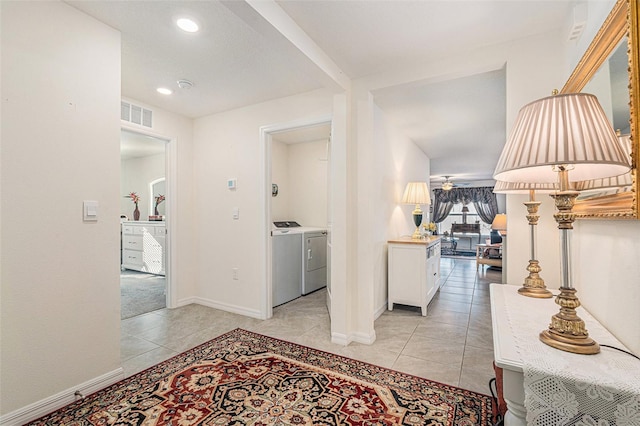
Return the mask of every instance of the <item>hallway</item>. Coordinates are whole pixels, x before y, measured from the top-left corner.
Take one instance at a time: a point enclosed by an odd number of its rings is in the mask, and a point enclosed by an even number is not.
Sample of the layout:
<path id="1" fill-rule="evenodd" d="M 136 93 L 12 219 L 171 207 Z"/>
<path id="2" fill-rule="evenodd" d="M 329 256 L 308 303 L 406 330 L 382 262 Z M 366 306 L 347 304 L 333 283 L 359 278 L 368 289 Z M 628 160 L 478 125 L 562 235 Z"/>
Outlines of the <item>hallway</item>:
<path id="1" fill-rule="evenodd" d="M 325 289 L 300 298 L 274 309 L 274 315 L 270 320 L 263 321 L 194 304 L 171 310 L 163 309 L 122 321 L 121 356 L 125 375 L 129 376 L 237 327 L 430 379 L 482 393 L 489 394 L 488 381 L 494 375 L 492 367 L 493 350 L 489 292 L 489 283 L 501 281 L 501 272 L 480 268 L 477 272 L 475 260 L 442 258 L 440 275 L 445 282 L 429 306 L 427 316 L 422 318 L 418 308 L 395 305 L 394 311 L 386 311 L 375 321 L 376 341 L 371 345 L 353 343 L 346 347 L 331 343 L 329 318 L 325 304 Z"/>

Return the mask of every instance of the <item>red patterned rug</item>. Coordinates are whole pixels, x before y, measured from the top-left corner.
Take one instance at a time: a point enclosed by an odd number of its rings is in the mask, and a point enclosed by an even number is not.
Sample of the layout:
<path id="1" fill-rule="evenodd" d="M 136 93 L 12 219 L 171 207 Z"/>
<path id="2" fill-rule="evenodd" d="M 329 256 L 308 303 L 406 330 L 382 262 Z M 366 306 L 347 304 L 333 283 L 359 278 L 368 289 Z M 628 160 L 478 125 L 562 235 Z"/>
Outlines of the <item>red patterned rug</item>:
<path id="1" fill-rule="evenodd" d="M 75 426 L 88 425 L 254 425 L 490 425 L 492 399 L 488 396 L 435 382 L 332 354 L 242 330 L 236 329 L 50 414 L 30 424 Z"/>

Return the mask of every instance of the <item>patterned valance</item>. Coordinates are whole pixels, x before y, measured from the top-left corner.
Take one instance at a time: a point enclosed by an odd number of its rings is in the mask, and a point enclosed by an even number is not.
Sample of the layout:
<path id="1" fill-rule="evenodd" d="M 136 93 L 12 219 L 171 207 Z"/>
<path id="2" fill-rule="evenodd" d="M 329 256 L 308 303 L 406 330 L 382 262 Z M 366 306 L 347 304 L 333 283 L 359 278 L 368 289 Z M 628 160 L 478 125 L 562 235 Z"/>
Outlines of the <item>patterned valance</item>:
<path id="1" fill-rule="evenodd" d="M 483 187 L 461 188 L 454 187 L 453 189 L 446 191 L 439 189 L 434 189 L 434 197 L 441 202 L 449 202 L 453 204 L 466 204 L 479 202 L 482 203 L 490 203 L 492 199 L 495 200 L 495 195 L 493 192 L 493 187 Z"/>

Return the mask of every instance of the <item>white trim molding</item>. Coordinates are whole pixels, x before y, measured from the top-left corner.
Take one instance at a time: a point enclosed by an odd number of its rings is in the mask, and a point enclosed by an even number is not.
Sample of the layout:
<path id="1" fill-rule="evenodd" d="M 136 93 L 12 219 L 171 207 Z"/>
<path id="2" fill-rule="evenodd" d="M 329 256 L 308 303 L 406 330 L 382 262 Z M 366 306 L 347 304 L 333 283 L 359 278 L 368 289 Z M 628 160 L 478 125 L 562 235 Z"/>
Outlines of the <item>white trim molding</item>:
<path id="1" fill-rule="evenodd" d="M 262 319 L 260 310 L 251 309 L 247 309 L 243 307 L 231 304 L 224 303 L 200 297 L 193 297 L 191 298 L 182 300 L 179 305 L 182 306 L 188 304 L 193 303 L 217 309 L 224 311 L 233 313 L 245 316 L 258 319 Z"/>
<path id="2" fill-rule="evenodd" d="M 121 367 L 88 381 L 26 406 L 13 412 L 7 414 L 0 417 L 0 426 L 17 426 L 25 424 L 72 403 L 81 398 L 76 393 L 86 396 L 92 394 L 124 379 L 124 371 Z"/>

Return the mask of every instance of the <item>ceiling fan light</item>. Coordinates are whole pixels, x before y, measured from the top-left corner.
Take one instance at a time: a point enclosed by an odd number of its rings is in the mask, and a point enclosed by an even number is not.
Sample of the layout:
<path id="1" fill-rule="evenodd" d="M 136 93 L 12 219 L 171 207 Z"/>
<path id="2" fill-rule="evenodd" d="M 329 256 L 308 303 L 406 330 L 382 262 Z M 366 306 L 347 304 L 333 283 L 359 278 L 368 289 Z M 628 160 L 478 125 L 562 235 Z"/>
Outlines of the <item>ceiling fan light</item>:
<path id="1" fill-rule="evenodd" d="M 454 186 L 454 184 L 449 180 L 449 176 L 443 176 L 445 177 L 445 181 L 443 182 L 441 186 L 442 190 L 447 191 L 451 190 Z"/>

